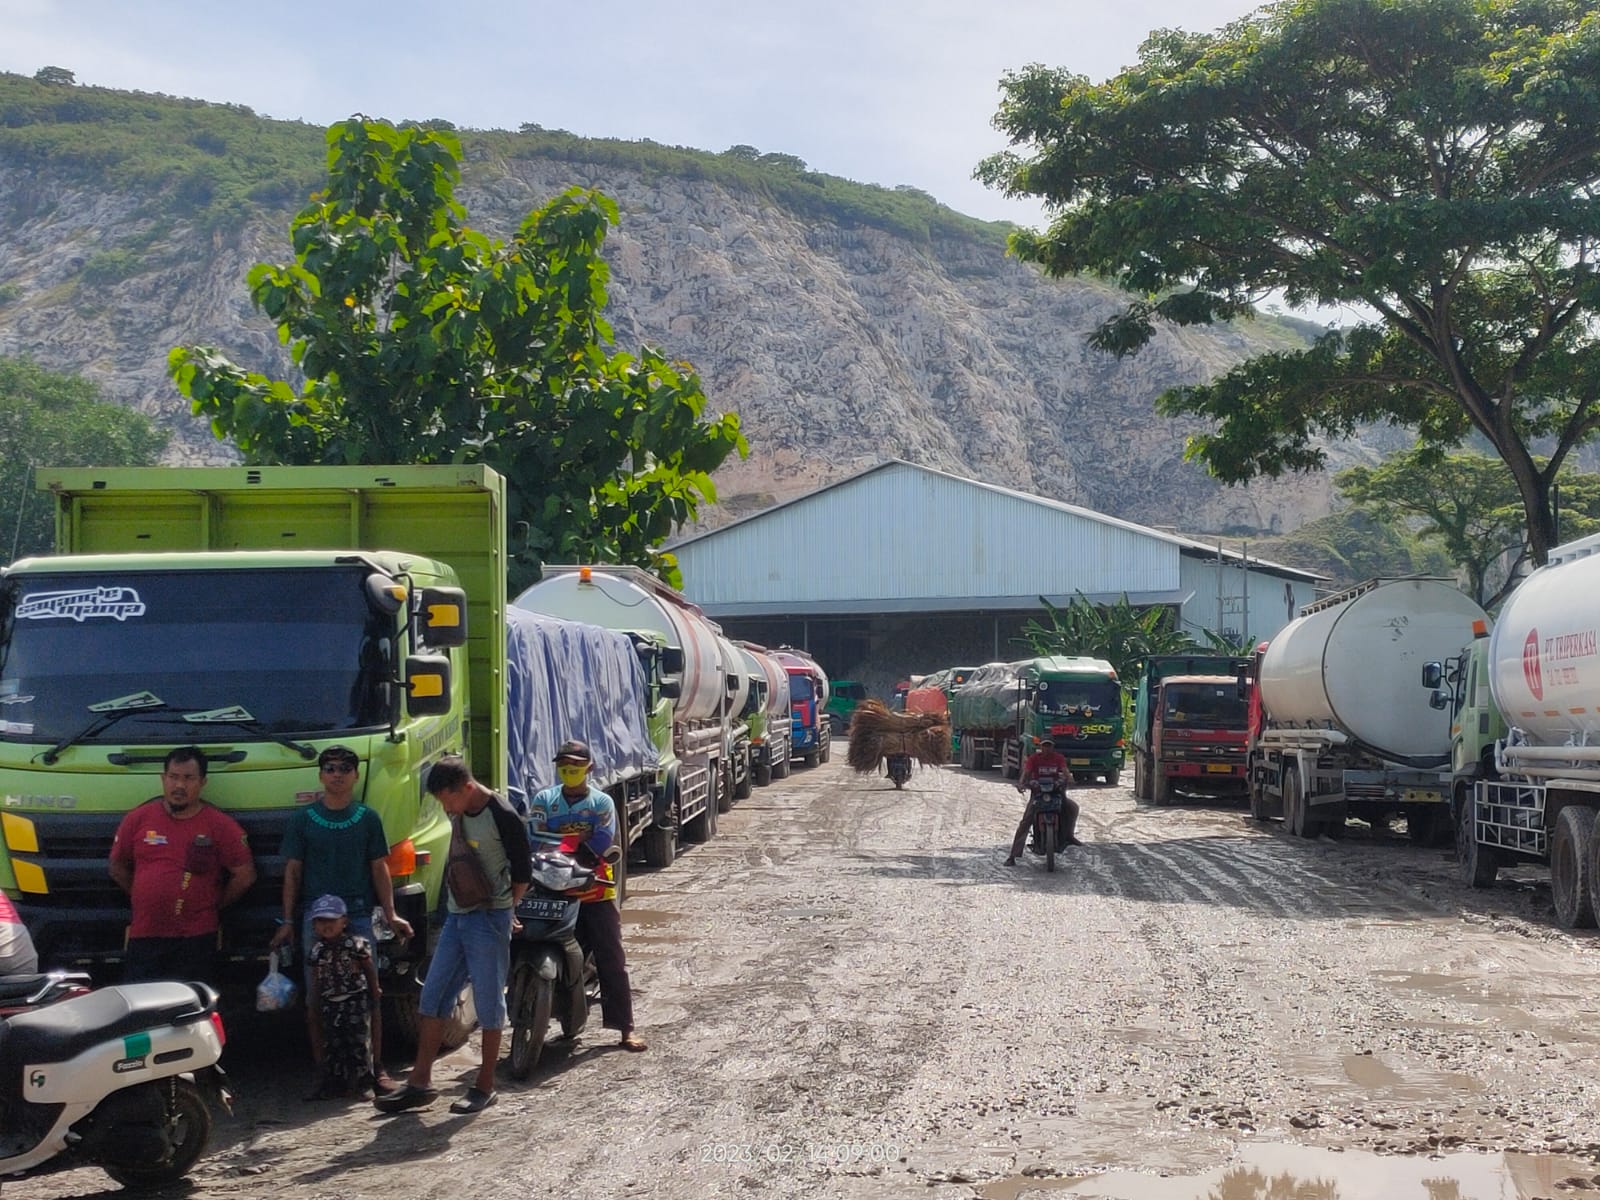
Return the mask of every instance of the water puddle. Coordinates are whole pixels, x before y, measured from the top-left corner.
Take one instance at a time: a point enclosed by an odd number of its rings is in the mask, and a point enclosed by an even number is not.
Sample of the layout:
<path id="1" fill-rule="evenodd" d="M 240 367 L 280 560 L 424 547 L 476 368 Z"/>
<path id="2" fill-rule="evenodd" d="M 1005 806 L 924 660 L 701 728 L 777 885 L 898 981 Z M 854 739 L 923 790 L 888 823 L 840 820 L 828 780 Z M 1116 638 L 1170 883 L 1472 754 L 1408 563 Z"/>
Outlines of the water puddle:
<path id="1" fill-rule="evenodd" d="M 663 925 L 679 918 L 681 914 L 675 912 L 625 907 L 620 912 L 622 926 L 654 927 Z"/>
<path id="2" fill-rule="evenodd" d="M 1023 1200 L 1036 1195 L 1059 1195 L 1106 1200 L 1529 1200 L 1560 1195 L 1578 1198 L 1600 1196 L 1600 1173 L 1594 1164 L 1556 1155 L 1455 1153 L 1423 1158 L 1261 1143 L 1241 1144 L 1232 1163 L 1195 1176 L 1171 1177 L 1120 1171 L 1088 1178 L 1041 1178 L 1019 1175 L 988 1182 L 978 1194 L 984 1200 Z"/>

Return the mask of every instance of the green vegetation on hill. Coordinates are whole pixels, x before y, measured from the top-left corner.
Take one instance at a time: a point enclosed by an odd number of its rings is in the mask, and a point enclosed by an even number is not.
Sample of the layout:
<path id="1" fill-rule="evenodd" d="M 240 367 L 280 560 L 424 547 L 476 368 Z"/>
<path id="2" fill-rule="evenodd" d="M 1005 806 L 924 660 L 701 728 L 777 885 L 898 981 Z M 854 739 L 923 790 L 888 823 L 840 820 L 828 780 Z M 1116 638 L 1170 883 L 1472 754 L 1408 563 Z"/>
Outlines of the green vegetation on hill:
<path id="1" fill-rule="evenodd" d="M 147 93 L 39 81 L 20 75 L 0 72 L 0 164 L 67 171 L 109 189 L 146 189 L 170 195 L 173 205 L 166 214 L 215 229 L 237 226 L 254 208 L 295 208 L 317 187 L 326 172 L 324 130 L 310 125 L 261 117 L 248 108 Z M 460 131 L 468 161 L 487 156 L 511 160 L 543 159 L 619 167 L 645 176 L 703 180 L 765 199 L 799 216 L 845 225 L 873 227 L 924 242 L 935 236 L 972 240 L 1002 251 L 1008 226 L 963 216 L 915 188 L 888 188 L 809 171 L 798 158 L 736 146 L 721 154 L 655 143 L 586 138 L 529 125 L 522 131 Z M 424 121 L 419 125 L 448 127 L 448 122 Z"/>

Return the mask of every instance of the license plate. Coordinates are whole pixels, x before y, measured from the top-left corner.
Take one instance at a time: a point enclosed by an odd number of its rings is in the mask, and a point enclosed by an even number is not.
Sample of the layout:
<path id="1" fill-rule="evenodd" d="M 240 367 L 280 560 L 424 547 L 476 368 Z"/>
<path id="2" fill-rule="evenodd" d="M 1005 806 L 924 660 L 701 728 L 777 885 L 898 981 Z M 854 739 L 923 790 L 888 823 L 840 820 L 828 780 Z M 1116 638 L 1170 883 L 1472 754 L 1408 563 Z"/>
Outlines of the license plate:
<path id="1" fill-rule="evenodd" d="M 543 898 L 525 899 L 517 906 L 518 915 L 538 919 L 557 919 L 565 915 L 567 901 Z"/>
<path id="2" fill-rule="evenodd" d="M 1090 761 L 1088 758 L 1071 758 L 1069 761 L 1069 765 L 1076 766 L 1085 766 L 1089 765 Z"/>
<path id="3" fill-rule="evenodd" d="M 1209 763 L 1205 766 L 1207 771 L 1213 773 L 1232 773 L 1233 768 L 1231 764 L 1223 763 Z"/>

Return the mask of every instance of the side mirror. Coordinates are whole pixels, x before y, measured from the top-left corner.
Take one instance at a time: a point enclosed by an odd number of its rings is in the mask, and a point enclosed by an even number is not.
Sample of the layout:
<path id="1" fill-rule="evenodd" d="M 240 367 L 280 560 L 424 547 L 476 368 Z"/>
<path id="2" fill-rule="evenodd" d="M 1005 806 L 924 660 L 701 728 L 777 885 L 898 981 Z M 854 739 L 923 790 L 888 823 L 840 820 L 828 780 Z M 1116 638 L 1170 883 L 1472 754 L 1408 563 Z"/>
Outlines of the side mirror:
<path id="1" fill-rule="evenodd" d="M 386 575 L 377 572 L 367 575 L 365 582 L 365 589 L 367 604 L 372 612 L 388 616 L 392 616 L 400 611 L 408 596 L 408 590 L 406 585 Z"/>
<path id="2" fill-rule="evenodd" d="M 1429 700 L 1430 707 L 1436 710 L 1444 710 L 1450 705 L 1450 698 L 1449 694 L 1439 689 L 1436 689 L 1431 692 Z"/>
<path id="3" fill-rule="evenodd" d="M 660 669 L 662 674 L 672 676 L 681 674 L 685 668 L 685 658 L 683 650 L 679 647 L 666 646 L 661 650 Z"/>
<path id="4" fill-rule="evenodd" d="M 407 657 L 405 666 L 406 708 L 409 714 L 418 717 L 448 714 L 452 706 L 452 690 L 451 667 L 447 655 L 412 655 Z"/>
<path id="5" fill-rule="evenodd" d="M 1443 681 L 1443 665 L 1439 662 L 1431 662 L 1424 664 L 1421 674 L 1422 687 L 1432 689 L 1438 689 Z"/>
<path id="6" fill-rule="evenodd" d="M 421 590 L 419 606 L 420 639 L 424 645 L 437 648 L 449 648 L 463 646 L 467 640 L 467 599 L 463 589 L 452 587 L 428 587 Z"/>
<path id="7" fill-rule="evenodd" d="M 681 696 L 682 687 L 680 679 L 669 679 L 661 682 L 658 686 L 659 694 L 665 698 L 675 700 Z"/>

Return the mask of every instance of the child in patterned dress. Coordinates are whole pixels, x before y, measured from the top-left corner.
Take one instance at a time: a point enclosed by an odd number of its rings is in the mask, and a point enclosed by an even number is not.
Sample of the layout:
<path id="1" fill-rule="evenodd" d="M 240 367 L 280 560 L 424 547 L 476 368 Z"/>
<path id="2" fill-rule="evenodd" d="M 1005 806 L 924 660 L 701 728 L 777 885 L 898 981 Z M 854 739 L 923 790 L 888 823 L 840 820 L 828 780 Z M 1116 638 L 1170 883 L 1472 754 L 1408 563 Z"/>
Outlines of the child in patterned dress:
<path id="1" fill-rule="evenodd" d="M 374 1067 L 379 1060 L 379 1048 L 371 1044 L 371 1008 L 382 996 L 370 942 L 349 932 L 346 903 L 338 896 L 324 895 L 313 903 L 310 912 L 315 939 L 308 953 L 312 987 L 308 1002 L 312 1009 L 311 1033 L 318 1078 L 312 1098 L 367 1096 L 375 1084 Z"/>

